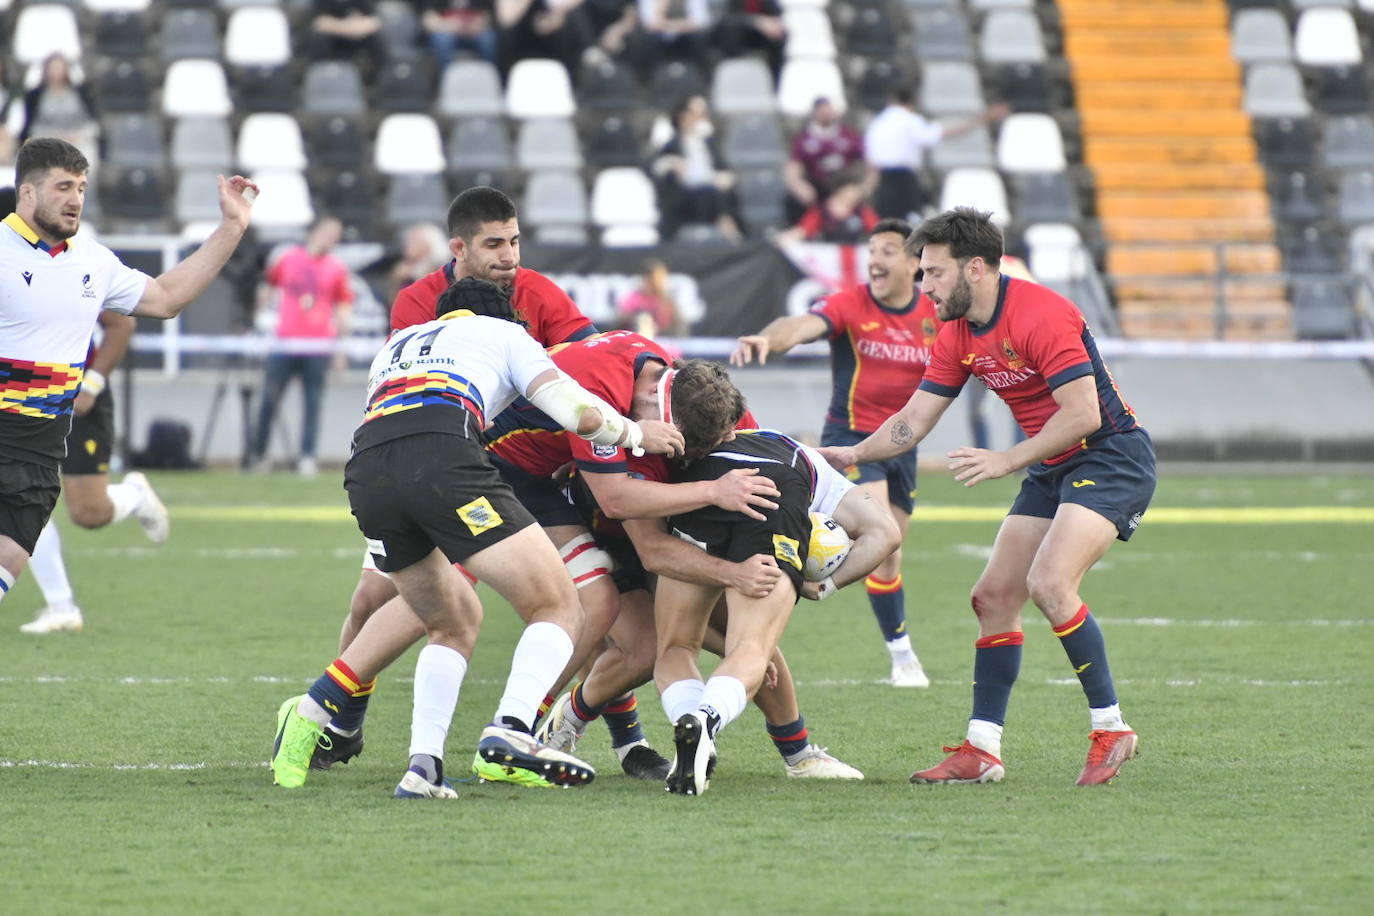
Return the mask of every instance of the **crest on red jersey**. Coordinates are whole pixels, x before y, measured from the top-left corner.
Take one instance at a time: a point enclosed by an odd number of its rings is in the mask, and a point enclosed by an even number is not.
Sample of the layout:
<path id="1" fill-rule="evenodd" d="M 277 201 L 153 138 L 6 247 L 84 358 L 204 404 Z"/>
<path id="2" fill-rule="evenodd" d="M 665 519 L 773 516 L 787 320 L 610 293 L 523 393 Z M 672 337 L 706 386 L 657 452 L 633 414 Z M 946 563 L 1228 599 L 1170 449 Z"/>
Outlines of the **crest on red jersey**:
<path id="1" fill-rule="evenodd" d="M 1008 361 L 1009 367 L 1014 370 L 1018 370 L 1024 367 L 1025 363 L 1019 356 L 1013 348 L 1010 342 L 1009 338 L 1004 338 L 1002 342 L 1003 352 Z"/>

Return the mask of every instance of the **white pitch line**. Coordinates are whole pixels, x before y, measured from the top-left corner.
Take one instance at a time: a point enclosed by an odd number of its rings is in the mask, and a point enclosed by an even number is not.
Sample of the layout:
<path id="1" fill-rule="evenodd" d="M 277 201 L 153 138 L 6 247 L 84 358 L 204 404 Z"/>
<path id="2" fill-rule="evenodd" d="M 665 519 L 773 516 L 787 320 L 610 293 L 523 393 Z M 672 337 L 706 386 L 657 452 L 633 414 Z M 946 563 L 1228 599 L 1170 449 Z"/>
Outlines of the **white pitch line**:
<path id="1" fill-rule="evenodd" d="M 0 759 L 0 768 L 92 769 L 106 769 L 120 771 L 190 771 L 208 769 L 210 765 L 206 762 L 188 763 L 144 763 L 140 764 L 124 763 L 102 764 L 83 762 L 40 760 L 36 759 L 17 760 Z M 226 764 L 216 764 L 216 768 L 230 767 L 262 766 L 266 764 L 230 763 Z"/>

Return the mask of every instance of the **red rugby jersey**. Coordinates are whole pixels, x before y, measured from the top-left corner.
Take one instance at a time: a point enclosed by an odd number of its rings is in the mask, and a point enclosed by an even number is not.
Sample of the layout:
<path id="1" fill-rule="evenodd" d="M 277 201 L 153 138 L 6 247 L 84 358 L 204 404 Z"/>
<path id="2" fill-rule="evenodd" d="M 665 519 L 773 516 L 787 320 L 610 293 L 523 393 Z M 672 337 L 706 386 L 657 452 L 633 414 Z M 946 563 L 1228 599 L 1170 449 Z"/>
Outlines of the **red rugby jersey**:
<path id="1" fill-rule="evenodd" d="M 921 294 L 903 309 L 891 309 L 878 303 L 865 284 L 829 296 L 811 311 L 827 323 L 831 348 L 832 397 L 825 422 L 841 424 L 857 432 L 870 433 L 904 405 L 923 378 L 941 322 L 937 319 L 933 303 Z"/>
<path id="2" fill-rule="evenodd" d="M 596 332 L 595 327 L 565 292 L 547 277 L 535 271 L 522 267 L 517 270 L 513 287 L 512 302 L 515 311 L 529 326 L 529 334 L 546 347 L 572 340 L 582 339 Z M 420 278 L 400 291 L 391 310 L 391 330 L 395 330 L 434 320 L 437 299 L 454 281 L 453 264 L 451 260 L 447 265 Z"/>
<path id="3" fill-rule="evenodd" d="M 987 325 L 974 325 L 962 318 L 943 325 L 920 388 L 944 397 L 956 397 L 970 375 L 974 375 L 1008 404 L 1018 425 L 1028 437 L 1036 435 L 1059 407 L 1052 394 L 1054 388 L 1089 374 L 1095 378 L 1103 423 L 1095 433 L 1044 463 L 1057 464 L 1101 438 L 1138 427 L 1135 416 L 1122 397 L 1098 350 L 1084 316 L 1071 301 L 1040 285 L 1002 275 L 996 310 Z"/>

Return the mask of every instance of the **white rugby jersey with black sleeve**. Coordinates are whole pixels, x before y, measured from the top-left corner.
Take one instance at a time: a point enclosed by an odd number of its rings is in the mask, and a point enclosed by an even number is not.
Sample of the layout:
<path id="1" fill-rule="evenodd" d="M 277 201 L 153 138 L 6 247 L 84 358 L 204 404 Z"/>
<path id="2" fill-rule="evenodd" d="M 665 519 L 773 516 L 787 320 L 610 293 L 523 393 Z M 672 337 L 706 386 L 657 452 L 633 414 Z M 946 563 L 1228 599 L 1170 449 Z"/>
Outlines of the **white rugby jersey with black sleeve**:
<path id="1" fill-rule="evenodd" d="M 494 417 L 525 391 L 537 376 L 556 367 L 541 346 L 517 323 L 459 310 L 433 321 L 404 328 L 393 333 L 370 365 L 364 418 L 353 437 L 354 453 L 397 439 L 422 433 L 445 433 L 475 438 L 486 425 L 488 417 Z"/>
<path id="2" fill-rule="evenodd" d="M 101 309 L 130 314 L 144 295 L 149 276 L 122 263 L 110 249 L 90 239 L 79 238 L 50 249 L 16 212 L 9 214 L 0 227 L 0 456 L 55 467 L 66 454 L 66 438 L 70 430 L 74 403 L 85 369 L 88 350 Z"/>

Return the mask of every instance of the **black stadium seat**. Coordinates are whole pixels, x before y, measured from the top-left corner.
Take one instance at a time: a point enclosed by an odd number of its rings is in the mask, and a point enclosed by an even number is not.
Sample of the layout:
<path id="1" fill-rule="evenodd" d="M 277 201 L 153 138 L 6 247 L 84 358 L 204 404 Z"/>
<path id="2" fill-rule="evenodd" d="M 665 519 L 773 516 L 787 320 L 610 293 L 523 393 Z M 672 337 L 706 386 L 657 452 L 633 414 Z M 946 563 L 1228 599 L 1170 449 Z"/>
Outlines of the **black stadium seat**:
<path id="1" fill-rule="evenodd" d="M 434 87 L 431 66 L 423 59 L 393 61 L 386 65 L 381 74 L 376 100 L 376 108 L 390 112 L 428 112 L 434 104 Z"/>
<path id="2" fill-rule="evenodd" d="M 579 111 L 611 111 L 633 109 L 640 104 L 639 84 L 633 70 L 609 60 L 583 67 L 576 88 Z"/>
<path id="3" fill-rule="evenodd" d="M 1314 98 L 1316 108 L 1328 114 L 1354 114 L 1368 111 L 1370 106 L 1368 78 L 1363 68 L 1358 66 L 1319 67 L 1313 70 Z"/>
<path id="4" fill-rule="evenodd" d="M 237 108 L 249 112 L 275 112 L 290 113 L 296 109 L 295 90 L 296 83 L 288 66 L 255 66 L 236 69 L 231 76 Z"/>
<path id="5" fill-rule="evenodd" d="M 1276 217 L 1283 222 L 1302 223 L 1320 221 L 1327 217 L 1321 180 L 1316 174 L 1300 171 L 1294 171 L 1282 177 L 1281 184 L 1276 190 L 1273 198 Z"/>
<path id="6" fill-rule="evenodd" d="M 124 170 L 110 169 L 102 170 L 102 203 L 106 215 L 114 219 L 133 222 L 158 222 L 163 219 L 166 206 L 166 190 L 160 174 L 154 170 L 138 168 Z"/>
<path id="7" fill-rule="evenodd" d="M 997 98 L 1006 103 L 1016 112 L 1036 112 L 1051 113 L 1056 106 L 1055 91 L 1048 69 L 1044 64 L 1024 62 L 1002 65 L 996 70 L 993 80 Z"/>
<path id="8" fill-rule="evenodd" d="M 1269 167 L 1286 168 L 1305 168 L 1312 164 L 1315 153 L 1315 136 L 1310 119 L 1279 118 L 1254 121 L 1254 131 L 1261 158 Z"/>
<path id="9" fill-rule="evenodd" d="M 100 54 L 111 57 L 136 58 L 145 54 L 147 24 L 140 13 L 128 11 L 117 11 L 101 15 L 97 21 L 95 29 L 93 50 Z"/>
<path id="10" fill-rule="evenodd" d="M 101 110 L 105 112 L 142 112 L 148 110 L 152 98 L 148 75 L 139 63 L 122 60 L 101 74 L 96 81 L 95 93 Z"/>
<path id="11" fill-rule="evenodd" d="M 358 121 L 341 115 L 333 115 L 320 120 L 307 131 L 307 141 L 309 157 L 312 164 L 331 169 L 361 169 L 365 162 L 366 142 L 363 129 Z"/>

